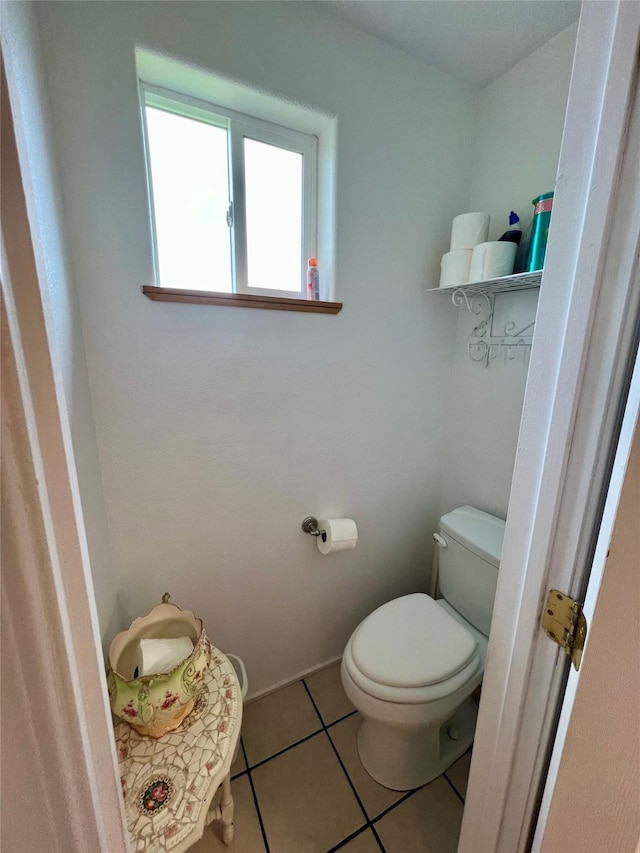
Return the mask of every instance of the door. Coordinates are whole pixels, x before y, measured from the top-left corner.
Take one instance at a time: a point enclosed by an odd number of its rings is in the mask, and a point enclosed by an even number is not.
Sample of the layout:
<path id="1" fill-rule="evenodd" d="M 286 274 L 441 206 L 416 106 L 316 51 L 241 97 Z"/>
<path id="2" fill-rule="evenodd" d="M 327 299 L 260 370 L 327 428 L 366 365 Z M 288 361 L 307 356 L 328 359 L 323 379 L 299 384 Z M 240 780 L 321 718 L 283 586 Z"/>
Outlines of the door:
<path id="1" fill-rule="evenodd" d="M 640 400 L 640 358 L 618 446 L 584 609 L 590 627 L 580 672 L 570 672 L 533 847 L 536 853 L 583 853 L 589 849 L 603 853 L 635 853 L 640 841 L 640 607 L 640 429 L 638 414 Z"/>

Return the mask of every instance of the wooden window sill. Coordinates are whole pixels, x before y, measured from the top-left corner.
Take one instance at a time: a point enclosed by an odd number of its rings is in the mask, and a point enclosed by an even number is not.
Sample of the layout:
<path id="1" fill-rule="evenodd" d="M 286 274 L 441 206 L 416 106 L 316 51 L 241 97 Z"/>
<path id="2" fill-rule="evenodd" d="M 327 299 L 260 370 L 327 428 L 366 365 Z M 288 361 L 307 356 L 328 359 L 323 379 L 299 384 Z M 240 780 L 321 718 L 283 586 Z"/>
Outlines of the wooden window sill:
<path id="1" fill-rule="evenodd" d="M 280 297 L 262 296 L 237 293 L 226 293 L 177 289 L 149 286 L 143 286 L 142 291 L 145 296 L 155 301 L 176 302 L 207 305 L 218 305 L 232 307 L 255 308 L 304 312 L 311 313 L 336 314 L 342 309 L 342 303 L 338 302 L 315 301 Z"/>

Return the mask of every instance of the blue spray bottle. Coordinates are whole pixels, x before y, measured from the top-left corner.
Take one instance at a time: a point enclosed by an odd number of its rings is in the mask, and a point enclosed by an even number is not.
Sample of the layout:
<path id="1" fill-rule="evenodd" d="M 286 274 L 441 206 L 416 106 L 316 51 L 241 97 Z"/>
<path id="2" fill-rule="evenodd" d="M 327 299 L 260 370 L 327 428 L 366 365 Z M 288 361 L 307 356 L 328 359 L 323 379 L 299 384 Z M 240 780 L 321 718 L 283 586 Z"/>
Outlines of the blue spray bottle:
<path id="1" fill-rule="evenodd" d="M 513 242 L 519 245 L 522 237 L 522 229 L 519 217 L 514 211 L 511 211 L 509 217 L 509 229 L 498 239 L 501 241 L 506 241 Z"/>

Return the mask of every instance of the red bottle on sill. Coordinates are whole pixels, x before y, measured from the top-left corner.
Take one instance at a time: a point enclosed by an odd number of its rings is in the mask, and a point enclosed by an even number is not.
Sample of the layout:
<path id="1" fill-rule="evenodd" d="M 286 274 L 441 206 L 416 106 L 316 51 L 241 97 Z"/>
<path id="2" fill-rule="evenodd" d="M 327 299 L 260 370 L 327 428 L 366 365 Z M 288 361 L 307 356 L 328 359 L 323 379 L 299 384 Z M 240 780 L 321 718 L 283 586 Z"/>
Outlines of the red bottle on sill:
<path id="1" fill-rule="evenodd" d="M 318 301 L 319 299 L 319 273 L 316 258 L 308 258 L 307 279 L 307 300 Z"/>

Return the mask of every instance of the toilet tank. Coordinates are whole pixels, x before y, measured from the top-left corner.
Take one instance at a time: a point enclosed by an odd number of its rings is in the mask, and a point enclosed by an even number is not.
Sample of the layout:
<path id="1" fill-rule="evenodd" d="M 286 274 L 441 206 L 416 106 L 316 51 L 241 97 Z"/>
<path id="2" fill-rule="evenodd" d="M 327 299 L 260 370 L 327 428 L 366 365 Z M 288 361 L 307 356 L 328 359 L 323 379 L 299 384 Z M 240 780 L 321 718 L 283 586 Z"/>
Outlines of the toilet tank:
<path id="1" fill-rule="evenodd" d="M 442 516 L 440 520 L 439 532 L 443 540 L 439 545 L 439 585 L 442 596 L 469 622 L 485 635 L 489 635 L 504 534 L 505 521 L 470 506 L 464 506 Z"/>

